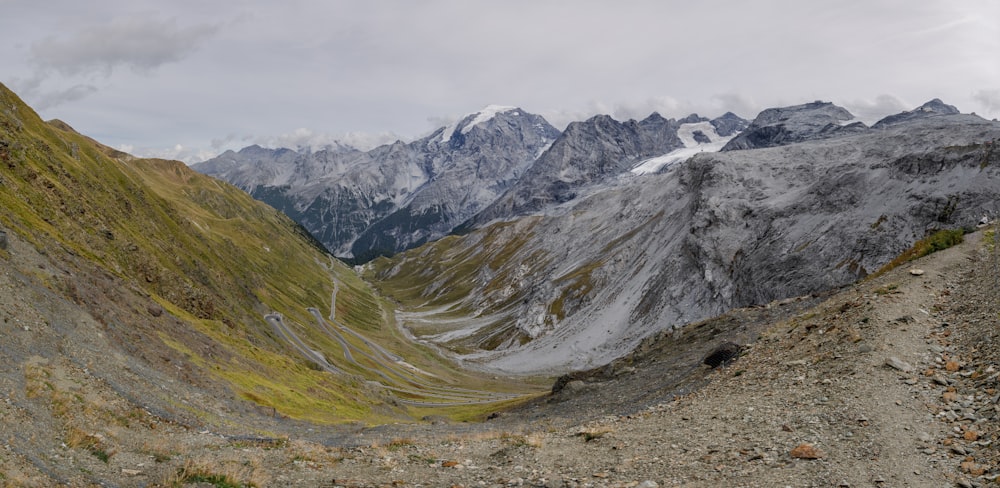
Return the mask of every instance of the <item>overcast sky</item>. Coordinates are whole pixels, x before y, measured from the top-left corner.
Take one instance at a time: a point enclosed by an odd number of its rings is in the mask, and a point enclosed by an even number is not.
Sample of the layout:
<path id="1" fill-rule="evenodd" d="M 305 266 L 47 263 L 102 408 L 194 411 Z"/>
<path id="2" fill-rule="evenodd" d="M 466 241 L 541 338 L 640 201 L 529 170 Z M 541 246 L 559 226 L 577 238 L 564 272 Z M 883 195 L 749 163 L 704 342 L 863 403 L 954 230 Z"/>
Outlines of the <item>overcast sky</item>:
<path id="1" fill-rule="evenodd" d="M 512 105 L 542 115 L 559 128 L 601 112 L 619 119 L 642 118 L 654 111 L 675 119 L 693 112 L 713 118 L 729 110 L 749 119 L 765 108 L 823 100 L 840 104 L 865 121 L 912 108 L 936 97 L 964 111 L 1000 118 L 1000 2 L 993 0 L 733 1 L 437 0 L 278 1 L 0 0 L 0 79 L 47 119 L 58 118 L 104 143 L 139 155 L 178 158 L 190 163 L 251 144 L 295 146 L 343 139 L 360 145 L 422 136 L 458 117 L 491 104 Z"/>

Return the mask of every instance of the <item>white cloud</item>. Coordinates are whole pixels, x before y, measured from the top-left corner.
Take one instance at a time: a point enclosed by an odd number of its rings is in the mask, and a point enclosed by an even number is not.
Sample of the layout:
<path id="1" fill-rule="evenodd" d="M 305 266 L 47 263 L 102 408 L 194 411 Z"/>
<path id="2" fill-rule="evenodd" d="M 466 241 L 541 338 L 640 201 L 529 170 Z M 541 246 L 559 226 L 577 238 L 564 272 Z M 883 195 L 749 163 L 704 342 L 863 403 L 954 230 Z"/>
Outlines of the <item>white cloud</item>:
<path id="1" fill-rule="evenodd" d="M 865 99 L 843 102 L 844 107 L 862 121 L 869 125 L 874 123 L 888 115 L 895 114 L 908 110 L 912 110 L 920 104 L 930 100 L 922 100 L 919 104 L 910 106 L 895 96 L 886 94 L 876 96 L 874 100 L 867 100 Z M 944 103 L 949 103 L 947 99 Z"/>
<path id="2" fill-rule="evenodd" d="M 321 133 L 316 133 L 307 128 L 298 128 L 292 132 L 274 136 L 266 136 L 254 138 L 254 143 L 265 147 L 280 147 L 298 149 L 320 150 L 329 147 L 335 147 L 339 145 L 346 145 L 362 150 L 367 150 L 383 144 L 391 143 L 405 138 L 390 132 L 374 133 L 352 132 L 336 135 Z"/>
<path id="3" fill-rule="evenodd" d="M 181 144 L 176 144 L 172 147 L 167 148 L 147 147 L 137 147 L 127 144 L 121 144 L 117 147 L 123 151 L 141 158 L 151 158 L 173 160 L 178 160 L 189 164 L 206 160 L 218 155 L 218 153 L 209 149 L 197 148 L 187 148 Z"/>
<path id="4" fill-rule="evenodd" d="M 979 90 L 973 94 L 973 100 L 979 103 L 983 107 L 985 108 L 986 114 L 980 114 L 995 118 L 995 117 L 1000 116 L 1000 89 L 992 89 L 988 90 Z"/>

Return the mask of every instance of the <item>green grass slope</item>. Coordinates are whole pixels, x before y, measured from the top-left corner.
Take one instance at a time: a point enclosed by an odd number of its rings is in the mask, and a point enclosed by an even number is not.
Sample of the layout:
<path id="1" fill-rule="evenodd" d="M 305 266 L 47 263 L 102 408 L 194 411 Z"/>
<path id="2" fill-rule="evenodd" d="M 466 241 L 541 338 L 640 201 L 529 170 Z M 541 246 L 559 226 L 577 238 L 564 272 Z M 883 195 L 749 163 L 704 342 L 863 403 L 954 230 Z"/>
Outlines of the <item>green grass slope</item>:
<path id="1" fill-rule="evenodd" d="M 335 283 L 340 283 L 335 305 L 338 322 L 393 351 L 444 385 L 473 385 L 484 390 L 518 392 L 524 389 L 467 375 L 425 349 L 404 340 L 392 325 L 392 311 L 347 267 L 326 255 L 302 228 L 283 215 L 232 186 L 194 172 L 180 162 L 134 158 L 82 136 L 60 121 L 45 122 L 13 93 L 0 84 L 0 224 L 67 268 L 63 276 L 46 278 L 44 285 L 81 304 L 121 339 L 123 349 L 156 365 L 159 357 L 179 356 L 199 370 L 187 380 L 221 384 L 235 395 L 286 416 L 322 423 L 354 422 L 380 423 L 427 413 L 427 406 L 411 406 L 395 401 L 391 389 L 377 387 L 367 380 L 380 381 L 391 372 L 397 384 L 416 382 L 390 365 L 346 361 L 338 343 L 319 329 L 305 307 L 315 307 L 328 317 Z M 330 374 L 294 351 L 262 318 L 268 312 L 279 311 L 296 334 L 346 374 Z M 441 391 L 419 382 L 405 394 L 416 402 L 435 403 Z M 445 410 L 458 417 L 474 417 L 489 407 L 454 405 Z M 347 334 L 347 340 L 357 352 L 373 352 L 359 336 Z M 117 288 L 148 299 L 145 308 L 125 298 Z M 93 292 L 96 275 L 115 285 Z"/>

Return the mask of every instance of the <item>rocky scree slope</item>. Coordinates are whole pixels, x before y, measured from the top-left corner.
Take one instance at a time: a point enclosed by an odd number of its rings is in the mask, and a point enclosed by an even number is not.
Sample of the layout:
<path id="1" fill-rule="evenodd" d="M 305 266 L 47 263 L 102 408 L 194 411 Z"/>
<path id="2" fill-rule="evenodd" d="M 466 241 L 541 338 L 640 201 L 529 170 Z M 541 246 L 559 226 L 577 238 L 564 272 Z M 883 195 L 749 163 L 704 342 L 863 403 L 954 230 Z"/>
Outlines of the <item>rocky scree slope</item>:
<path id="1" fill-rule="evenodd" d="M 870 130 L 769 148 L 700 154 L 657 175 L 622 180 L 540 215 L 494 224 L 460 237 L 453 236 L 396 257 L 372 262 L 367 274 L 385 294 L 398 300 L 412 312 L 401 314 L 403 324 L 419 337 L 445 346 L 465 360 L 512 372 L 560 372 L 597 366 L 624 354 L 649 334 L 713 316 L 730 309 L 829 289 L 863 278 L 934 229 L 971 227 L 986 214 L 998 214 L 1000 156 L 994 149 L 1000 136 L 1000 124 L 969 115 L 952 114 L 917 118 L 880 130 Z"/>
<path id="2" fill-rule="evenodd" d="M 559 132 L 541 117 L 514 107 L 490 106 L 412 143 L 397 142 L 365 152 L 340 148 L 315 152 L 298 152 L 285 149 L 269 150 L 251 146 L 238 152 L 229 151 L 216 158 L 193 166 L 197 170 L 233 183 L 257 198 L 283 211 L 306 228 L 337 256 L 365 261 L 377 255 L 390 254 L 439 238 L 484 208 L 521 176 L 527 167 L 559 136 Z"/>

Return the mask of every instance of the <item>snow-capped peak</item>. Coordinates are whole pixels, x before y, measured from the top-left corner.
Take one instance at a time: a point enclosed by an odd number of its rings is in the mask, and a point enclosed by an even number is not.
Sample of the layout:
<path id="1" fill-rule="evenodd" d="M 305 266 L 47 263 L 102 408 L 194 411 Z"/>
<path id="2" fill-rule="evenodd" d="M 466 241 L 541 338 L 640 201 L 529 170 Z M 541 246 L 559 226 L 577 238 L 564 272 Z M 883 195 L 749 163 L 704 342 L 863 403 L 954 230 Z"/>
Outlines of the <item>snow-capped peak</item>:
<path id="1" fill-rule="evenodd" d="M 462 128 L 462 133 L 465 134 L 469 132 L 474 126 L 489 121 L 499 113 L 503 113 L 515 110 L 518 108 L 510 106 L 490 105 L 479 112 L 474 119 Z"/>
<path id="2" fill-rule="evenodd" d="M 442 134 L 441 142 L 447 142 L 459 128 L 459 124 L 473 116 L 473 119 L 460 128 L 461 134 L 467 134 L 474 127 L 479 124 L 484 123 L 490 120 L 498 114 L 517 110 L 517 107 L 496 105 L 490 105 L 475 114 L 470 114 L 457 120 L 445 128 Z"/>

